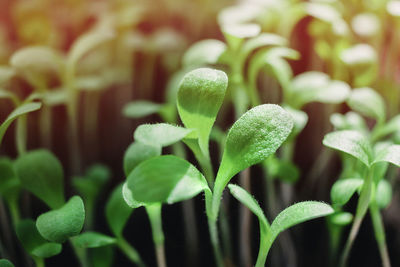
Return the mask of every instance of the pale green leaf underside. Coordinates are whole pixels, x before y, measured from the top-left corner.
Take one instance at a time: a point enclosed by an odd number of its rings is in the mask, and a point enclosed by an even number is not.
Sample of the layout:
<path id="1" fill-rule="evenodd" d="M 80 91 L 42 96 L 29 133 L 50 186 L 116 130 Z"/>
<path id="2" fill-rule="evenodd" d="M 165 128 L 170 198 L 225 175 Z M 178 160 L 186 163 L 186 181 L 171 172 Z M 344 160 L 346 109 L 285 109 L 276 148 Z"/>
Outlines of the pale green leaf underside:
<path id="1" fill-rule="evenodd" d="M 325 136 L 323 140 L 323 144 L 328 147 L 344 152 L 349 154 L 360 160 L 362 162 L 369 167 L 371 162 L 372 154 L 372 147 L 371 149 L 368 139 L 364 135 L 357 131 L 351 130 L 345 130 L 341 131 L 337 131 L 329 133 Z"/>
<path id="2" fill-rule="evenodd" d="M 228 83 L 228 79 L 225 73 L 221 71 L 207 68 L 200 68 L 187 73 L 181 81 L 178 93 L 177 102 L 178 111 L 181 119 L 186 128 L 190 129 L 194 129 L 198 132 L 199 140 L 199 144 L 204 154 L 208 154 L 208 142 L 210 133 L 218 112 L 223 102 Z"/>
<path id="3" fill-rule="evenodd" d="M 156 144 L 147 144 L 139 142 L 133 142 L 126 150 L 124 156 L 123 162 L 124 172 L 127 177 L 131 171 L 140 163 L 152 157 L 161 155 L 161 147 Z"/>
<path id="4" fill-rule="evenodd" d="M 131 102 L 125 105 L 123 108 L 122 112 L 125 117 L 132 118 L 141 118 L 158 112 L 162 109 L 163 105 L 148 101 L 142 100 L 141 101 L 137 101 Z"/>
<path id="5" fill-rule="evenodd" d="M 351 223 L 353 219 L 353 215 L 351 213 L 347 212 L 337 212 L 339 213 L 332 214 L 329 218 L 330 222 L 336 225 L 338 225 L 342 226 L 347 225 Z"/>
<path id="6" fill-rule="evenodd" d="M 85 212 L 84 205 L 82 199 L 78 196 L 74 196 L 62 207 L 58 209 L 47 212 L 41 215 L 37 218 L 36 225 L 39 232 L 44 238 L 48 240 L 53 242 L 62 243 L 66 241 L 70 237 L 78 235 L 82 229 L 84 224 L 85 216 Z"/>
<path id="7" fill-rule="evenodd" d="M 140 202 L 135 199 L 134 199 L 132 191 L 128 188 L 128 182 L 125 182 L 122 187 L 122 195 L 125 202 L 130 208 L 135 209 L 139 207 L 147 205 L 145 204 L 147 203 Z"/>
<path id="8" fill-rule="evenodd" d="M 5 120 L 0 126 L 0 146 L 4 135 L 6 131 L 12 122 L 20 116 L 21 116 L 30 112 L 36 111 L 36 110 L 40 109 L 41 105 L 41 103 L 27 103 L 20 106 L 10 113 L 8 117 Z"/>
<path id="9" fill-rule="evenodd" d="M 134 135 L 134 139 L 140 142 L 152 145 L 158 145 L 161 147 L 168 146 L 177 142 L 181 140 L 187 136 L 192 130 L 186 128 L 165 123 L 158 123 L 156 124 L 145 124 L 141 125 L 135 130 Z"/>
<path id="10" fill-rule="evenodd" d="M 381 151 L 377 154 L 373 163 L 384 162 L 388 162 L 393 164 L 397 166 L 398 167 L 400 167 L 400 145 L 391 145 Z"/>
<path id="11" fill-rule="evenodd" d="M 293 226 L 301 223 L 306 221 L 321 217 L 326 216 L 333 213 L 334 211 L 330 205 L 321 202 L 313 201 L 307 201 L 303 202 L 297 203 L 289 207 L 284 210 L 276 217 L 272 223 L 270 228 L 271 232 L 272 240 L 281 232 Z"/>
<path id="12" fill-rule="evenodd" d="M 339 205 L 341 206 L 347 203 L 356 191 L 360 189 L 364 182 L 363 179 L 357 178 L 351 178 L 347 179 L 342 179 L 336 182 L 333 186 L 331 190 L 331 199 L 333 204 L 335 205 Z"/>
<path id="13" fill-rule="evenodd" d="M 77 236 L 72 237 L 71 240 L 74 245 L 79 248 L 96 248 L 110 245 L 116 243 L 116 239 L 112 237 L 96 232 L 88 231 L 90 232 L 85 232 Z"/>
<path id="14" fill-rule="evenodd" d="M 58 243 L 52 243 L 48 242 L 39 246 L 32 250 L 31 254 L 37 257 L 44 258 L 48 258 L 59 254 L 60 252 L 61 254 L 62 246 L 62 245 Z"/>
<path id="15" fill-rule="evenodd" d="M 352 110 L 356 111 L 365 116 L 373 118 L 379 121 L 384 121 L 386 116 L 385 111 L 385 104 L 383 98 L 371 88 L 356 88 L 358 89 L 353 89 L 347 101 L 347 105 L 348 104 Z"/>
<path id="16" fill-rule="evenodd" d="M 196 43 L 189 48 L 185 53 L 182 60 L 183 67 L 198 67 L 208 65 L 212 65 L 217 64 L 220 57 L 226 50 L 226 44 L 218 40 L 210 39 L 202 40 Z"/>
<path id="17" fill-rule="evenodd" d="M 204 177 L 195 167 L 185 160 L 175 156 L 169 155 L 154 157 L 139 164 L 130 174 L 127 179 L 127 187 L 132 193 L 133 198 L 138 201 L 146 204 L 159 203 L 167 203 L 171 204 L 180 201 L 188 199 L 193 197 L 208 187 Z"/>
<path id="18" fill-rule="evenodd" d="M 385 208 L 391 203 L 392 199 L 393 192 L 391 184 L 386 180 L 382 179 L 378 184 L 376 191 L 376 196 L 375 194 L 376 201 L 379 207 L 379 208 L 383 209 Z"/>
<path id="19" fill-rule="evenodd" d="M 50 152 L 46 150 L 35 150 L 27 153 L 18 158 L 15 164 L 15 167 L 17 174 L 22 186 L 27 190 L 46 203 L 50 208 L 54 209 L 63 205 L 65 201 L 64 194 L 64 177 L 62 165 L 58 159 Z"/>
<path id="20" fill-rule="evenodd" d="M 332 123 L 335 128 L 335 130 L 355 130 L 363 132 L 367 132 L 367 127 L 365 123 L 365 121 L 358 113 L 350 111 L 343 115 L 344 114 L 336 113 L 332 114 L 330 118 L 330 122 Z"/>

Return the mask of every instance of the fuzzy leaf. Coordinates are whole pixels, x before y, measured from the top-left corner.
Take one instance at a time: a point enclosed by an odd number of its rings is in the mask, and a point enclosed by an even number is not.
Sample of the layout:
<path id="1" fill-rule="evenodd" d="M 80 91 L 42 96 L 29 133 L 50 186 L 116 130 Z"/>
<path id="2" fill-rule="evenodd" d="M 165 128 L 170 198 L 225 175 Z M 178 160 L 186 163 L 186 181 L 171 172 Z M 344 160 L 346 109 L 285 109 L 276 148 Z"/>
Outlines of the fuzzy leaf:
<path id="1" fill-rule="evenodd" d="M 277 216 L 272 223 L 270 228 L 272 240 L 274 240 L 278 234 L 287 229 L 293 226 L 301 223 L 306 221 L 321 217 L 326 216 L 333 213 L 334 211 L 330 205 L 321 202 L 313 201 L 306 201 L 304 202 L 297 203 L 287 208 L 281 212 Z"/>
<path id="2" fill-rule="evenodd" d="M 71 240 L 74 245 L 79 248 L 96 248 L 110 245 L 116 243 L 116 239 L 112 237 L 96 232 L 85 232 L 77 236 L 72 237 Z"/>
<path id="3" fill-rule="evenodd" d="M 350 224 L 353 220 L 353 216 L 351 213 L 347 212 L 338 212 L 329 216 L 329 218 L 330 222 L 336 225 L 343 226 Z"/>
<path id="4" fill-rule="evenodd" d="M 105 213 L 108 224 L 114 235 L 118 237 L 122 236 L 123 230 L 133 210 L 131 207 L 129 207 L 124 199 L 122 190 L 123 184 L 119 184 L 114 190 L 108 200 L 105 209 Z"/>
<path id="5" fill-rule="evenodd" d="M 141 125 L 136 129 L 134 133 L 134 137 L 135 141 L 139 141 L 139 142 L 151 145 L 158 145 L 161 147 L 168 146 L 177 142 L 181 140 L 187 136 L 192 130 L 186 128 L 165 123 L 158 123 L 156 124 L 145 124 Z"/>
<path id="6" fill-rule="evenodd" d="M 344 130 L 342 131 L 337 131 L 329 133 L 324 137 L 323 142 L 324 145 L 331 148 L 347 153 L 358 159 L 362 162 L 369 168 L 372 156 L 372 149 L 367 138 L 364 135 L 357 131 L 351 130 Z"/>
<path id="7" fill-rule="evenodd" d="M 346 204 L 350 199 L 356 191 L 360 189 L 364 182 L 363 179 L 357 178 L 351 178 L 347 179 L 342 179 L 334 183 L 331 190 L 331 199 L 333 204 L 341 206 Z"/>
<path id="8" fill-rule="evenodd" d="M 388 162 L 393 164 L 397 166 L 398 167 L 400 167 L 400 145 L 391 145 L 383 149 L 378 153 L 377 154 L 373 163 L 374 164 L 380 162 Z"/>
<path id="9" fill-rule="evenodd" d="M 225 148 L 219 170 L 217 175 L 215 187 L 222 191 L 231 178 L 239 172 L 262 161 L 275 152 L 287 138 L 292 130 L 293 126 L 293 120 L 288 112 L 279 106 L 271 104 L 263 104 L 255 107 L 248 111 L 237 120 L 229 131 L 227 136 Z"/>
<path id="10" fill-rule="evenodd" d="M 358 112 L 363 115 L 369 117 L 376 119 L 378 121 L 385 121 L 385 104 L 382 97 L 371 88 L 358 88 L 353 90 L 347 102 L 351 109 Z"/>
<path id="11" fill-rule="evenodd" d="M 228 78 L 224 72 L 207 68 L 200 68 L 187 73 L 182 80 L 178 93 L 177 102 L 178 111 L 181 119 L 186 128 L 196 130 L 198 134 L 200 148 L 204 154 L 208 155 L 208 143 L 211 130 L 223 101 L 228 83 Z"/>
<path id="12" fill-rule="evenodd" d="M 394 133 L 395 132 L 400 132 L 400 115 L 397 115 L 391 119 L 386 123 L 380 127 L 378 127 L 374 128 L 373 135 L 375 139 L 376 140 L 386 136 Z"/>
<path id="13" fill-rule="evenodd" d="M 290 106 L 285 106 L 284 109 L 289 112 L 290 115 L 292 116 L 294 124 L 292 134 L 291 132 L 290 138 L 294 138 L 295 137 L 303 130 L 306 125 L 308 121 L 308 114 L 300 110 L 291 108 Z"/>
<path id="14" fill-rule="evenodd" d="M 64 177 L 62 165 L 58 159 L 50 152 L 46 150 L 34 150 L 23 155 L 16 160 L 15 167 L 22 186 L 27 190 L 46 203 L 50 208 L 54 209 L 63 205 L 65 201 L 64 192 Z"/>
<path id="15" fill-rule="evenodd" d="M 367 132 L 367 127 L 365 123 L 365 121 L 358 113 L 350 111 L 343 115 L 344 114 L 335 113 L 331 115 L 330 120 L 333 125 L 335 128 L 335 130 L 355 130 L 363 132 Z"/>
<path id="16" fill-rule="evenodd" d="M 137 101 L 131 102 L 125 105 L 123 108 L 122 112 L 125 117 L 132 118 L 141 118 L 158 112 L 162 109 L 162 105 L 160 104 L 154 103 L 149 101 L 141 100 L 142 101 Z"/>
<path id="17" fill-rule="evenodd" d="M 391 203 L 392 199 L 393 192 L 391 184 L 386 180 L 385 179 L 381 179 L 383 180 L 379 181 L 376 191 L 376 196 L 375 194 L 376 201 L 380 209 L 384 209 L 385 208 Z"/>
<path id="18" fill-rule="evenodd" d="M 182 65 L 185 67 L 199 67 L 207 65 L 213 65 L 217 64 L 220 57 L 226 50 L 226 44 L 218 40 L 211 39 L 201 40 L 201 41 L 197 42 L 188 49 L 185 53 L 182 60 Z"/>
<path id="19" fill-rule="evenodd" d="M 84 224 L 85 216 L 85 212 L 84 205 L 82 199 L 78 196 L 73 196 L 65 205 L 58 209 L 50 211 L 40 215 L 37 219 L 36 226 L 40 234 L 46 239 L 53 242 L 62 243 L 66 241 L 70 237 L 78 235 L 82 229 Z"/>
<path id="20" fill-rule="evenodd" d="M 13 110 L 5 120 L 5 121 L 1 123 L 0 128 L 0 146 L 5 133 L 8 128 L 12 122 L 20 116 L 24 115 L 30 112 L 36 111 L 36 110 L 40 109 L 41 105 L 41 103 L 26 103 Z"/>
<path id="21" fill-rule="evenodd" d="M 195 196 L 208 187 L 207 183 L 204 177 L 195 167 L 185 160 L 175 156 L 169 155 L 151 158 L 138 165 L 130 174 L 127 179 L 127 187 L 132 193 L 133 198 L 138 201 L 146 204 L 159 203 L 166 203 L 170 204 L 191 198 Z"/>
<path id="22" fill-rule="evenodd" d="M 152 157 L 158 156 L 161 155 L 161 147 L 156 145 L 150 144 L 146 144 L 139 142 L 134 142 L 129 146 L 125 152 L 123 162 L 123 164 L 125 176 L 128 176 L 131 171 L 140 163 Z"/>

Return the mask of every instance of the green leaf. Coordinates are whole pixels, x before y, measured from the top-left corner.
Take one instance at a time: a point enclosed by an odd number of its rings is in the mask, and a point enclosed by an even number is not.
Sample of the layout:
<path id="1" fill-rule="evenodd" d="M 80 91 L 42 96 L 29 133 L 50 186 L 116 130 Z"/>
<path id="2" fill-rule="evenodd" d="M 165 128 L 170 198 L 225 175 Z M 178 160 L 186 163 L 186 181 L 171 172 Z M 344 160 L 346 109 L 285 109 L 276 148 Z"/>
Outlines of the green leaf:
<path id="1" fill-rule="evenodd" d="M 380 122 L 384 121 L 386 116 L 385 111 L 385 104 L 382 97 L 377 93 L 373 89 L 364 87 L 366 88 L 358 88 L 353 90 L 348 99 L 347 103 L 352 110 L 356 111 L 365 116 L 373 118 Z"/>
<path id="2" fill-rule="evenodd" d="M 65 201 L 63 180 L 64 178 L 62 165 L 58 159 L 50 152 L 46 150 L 34 150 L 23 155 L 16 160 L 15 167 L 22 186 L 27 190 L 46 203 L 50 208 L 54 209 L 63 205 Z"/>
<path id="3" fill-rule="evenodd" d="M 244 43 L 240 52 L 243 59 L 246 59 L 253 51 L 262 47 L 271 46 L 283 46 L 287 45 L 288 41 L 284 38 L 281 36 L 271 33 L 261 33 L 261 34 L 244 42 Z"/>
<path id="4" fill-rule="evenodd" d="M 326 216 L 333 213 L 334 211 L 330 205 L 321 202 L 313 201 L 307 201 L 303 202 L 297 203 L 287 208 L 278 214 L 278 215 L 274 220 L 271 225 L 271 237 L 273 241 L 278 234 L 287 229 L 293 226 L 301 223 L 306 221 L 321 217 Z"/>
<path id="5" fill-rule="evenodd" d="M 228 187 L 231 193 L 235 198 L 249 209 L 258 217 L 260 224 L 266 231 L 270 227 L 266 217 L 265 216 L 263 211 L 256 200 L 245 190 L 239 186 L 233 184 L 229 184 Z"/>
<path id="6" fill-rule="evenodd" d="M 0 267 L 14 267 L 14 264 L 9 261 L 10 260 L 4 259 L 0 259 Z"/>
<path id="7" fill-rule="evenodd" d="M 358 113 L 350 111 L 343 115 L 343 114 L 336 113 L 332 114 L 330 118 L 330 122 L 332 123 L 335 128 L 335 130 L 356 130 L 365 133 L 367 132 L 367 127 L 365 121 Z"/>
<path id="8" fill-rule="evenodd" d="M 2 196 L 9 201 L 13 199 L 14 200 L 16 200 L 19 194 L 20 188 L 20 183 L 15 170 L 13 163 L 10 159 L 6 158 L 0 158 L 0 195 Z"/>
<path id="9" fill-rule="evenodd" d="M 93 232 L 89 231 L 90 232 L 85 232 L 77 236 L 72 237 L 71 240 L 74 245 L 79 248 L 96 248 L 110 245 L 116 243 L 116 239 L 112 237 L 96 232 Z"/>
<path id="10" fill-rule="evenodd" d="M 141 100 L 142 101 L 137 101 L 131 102 L 125 105 L 123 108 L 122 112 L 125 117 L 132 118 L 140 118 L 159 112 L 162 108 L 163 105 L 155 103 L 149 101 Z"/>
<path id="11" fill-rule="evenodd" d="M 375 196 L 376 201 L 380 209 L 384 209 L 384 208 L 388 207 L 392 200 L 393 191 L 391 185 L 387 180 L 383 179 L 379 181 L 376 191 Z"/>
<path id="12" fill-rule="evenodd" d="M 386 123 L 380 127 L 375 127 L 373 133 L 374 140 L 378 140 L 381 138 L 394 133 L 396 132 L 400 132 L 400 115 L 397 115 L 391 119 Z"/>
<path id="13" fill-rule="evenodd" d="M 346 204 L 348 202 L 355 192 L 359 190 L 362 186 L 364 182 L 363 179 L 357 178 L 349 178 L 347 179 L 342 179 L 334 183 L 331 190 L 331 199 L 333 204 L 341 206 Z"/>
<path id="14" fill-rule="evenodd" d="M 37 110 L 41 108 L 41 103 L 26 103 L 13 110 L 5 120 L 0 126 L 0 146 L 5 133 L 8 128 L 13 121 L 19 117 L 26 114 Z"/>
<path id="15" fill-rule="evenodd" d="M 122 190 L 123 184 L 119 184 L 114 190 L 108 200 L 105 209 L 105 213 L 108 224 L 114 235 L 118 237 L 122 236 L 123 230 L 133 210 L 131 207 L 129 207 L 124 199 Z"/>
<path id="16" fill-rule="evenodd" d="M 296 137 L 304 128 L 306 125 L 308 121 L 308 114 L 300 110 L 291 108 L 290 106 L 285 106 L 284 109 L 289 112 L 290 115 L 292 116 L 294 124 L 292 132 L 289 138 L 291 139 Z"/>
<path id="17" fill-rule="evenodd" d="M 155 124 L 145 124 L 141 125 L 136 129 L 134 133 L 134 137 L 135 141 L 139 141 L 139 142 L 151 145 L 158 145 L 162 147 L 171 145 L 181 140 L 187 136 L 192 130 L 186 128 L 165 123 L 159 123 Z"/>
<path id="18" fill-rule="evenodd" d="M 373 163 L 374 164 L 380 162 L 388 162 L 393 164 L 397 166 L 398 167 L 400 167 L 400 145 L 391 145 L 383 149 L 378 153 L 377 154 Z"/>
<path id="19" fill-rule="evenodd" d="M 271 104 L 263 104 L 255 107 L 248 111 L 237 120 L 229 131 L 227 136 L 225 148 L 221 163 L 218 172 L 215 186 L 223 189 L 232 177 L 239 172 L 262 161 L 275 152 L 287 138 L 292 130 L 293 126 L 293 120 L 288 112 L 279 106 Z"/>
<path id="20" fill-rule="evenodd" d="M 368 64 L 372 64 L 376 62 L 377 60 L 377 56 L 376 52 L 373 47 L 367 44 L 358 44 L 353 46 L 342 51 L 340 57 L 342 61 L 348 65 L 353 65 Z"/>
<path id="21" fill-rule="evenodd" d="M 61 245 L 57 243 L 50 243 L 45 240 L 39 233 L 37 229 L 34 221 L 30 219 L 24 219 L 19 222 L 16 227 L 16 233 L 18 238 L 22 244 L 24 248 L 29 254 L 42 258 L 46 258 L 54 256 L 60 253 L 62 249 Z"/>
<path id="22" fill-rule="evenodd" d="M 196 130 L 198 134 L 200 147 L 203 153 L 207 155 L 209 150 L 208 147 L 209 136 L 219 110 L 222 105 L 228 83 L 228 78 L 224 72 L 207 68 L 200 68 L 187 73 L 182 80 L 178 93 L 177 102 L 178 111 L 181 119 L 186 128 Z"/>
<path id="23" fill-rule="evenodd" d="M 72 183 L 75 188 L 83 198 L 87 201 L 94 200 L 98 195 L 111 176 L 111 172 L 109 168 L 100 164 L 96 164 L 89 167 L 86 171 L 85 175 L 82 177 L 73 177 Z"/>
<path id="24" fill-rule="evenodd" d="M 129 146 L 125 152 L 123 162 L 124 172 L 127 177 L 131 171 L 140 163 L 152 157 L 158 156 L 161 155 L 161 147 L 156 145 L 150 144 L 146 144 L 139 142 L 134 142 Z"/>
<path id="25" fill-rule="evenodd" d="M 84 205 L 82 199 L 78 196 L 73 196 L 65 205 L 58 209 L 47 212 L 43 214 L 38 217 L 36 222 L 36 226 L 40 234 L 46 239 L 53 242 L 62 243 L 66 241 L 70 237 L 78 235 L 82 229 L 84 224 L 85 216 L 85 212 Z"/>
<path id="26" fill-rule="evenodd" d="M 130 208 L 135 209 L 146 205 L 146 203 L 140 202 L 135 199 L 134 199 L 132 191 L 128 188 L 128 182 L 125 182 L 123 185 L 122 190 L 122 194 L 123 198 L 126 203 Z"/>
<path id="27" fill-rule="evenodd" d="M 108 267 L 112 266 L 114 255 L 114 250 L 112 246 L 104 246 L 102 247 L 94 248 L 90 249 L 90 255 L 91 262 L 93 267 Z"/>
<path id="28" fill-rule="evenodd" d="M 185 53 L 183 57 L 182 62 L 183 67 L 199 67 L 207 65 L 213 65 L 217 64 L 220 57 L 226 50 L 226 44 L 218 40 L 210 39 L 205 39 L 207 40 L 202 40 L 192 45 Z"/>
<path id="29" fill-rule="evenodd" d="M 271 156 L 267 158 L 265 164 L 267 165 L 268 177 L 269 178 L 277 178 L 282 181 L 288 183 L 294 183 L 298 180 L 300 176 L 300 172 L 299 170 L 292 162 L 279 159 L 273 155 L 271 155 Z"/>
<path id="30" fill-rule="evenodd" d="M 344 130 L 342 131 L 337 131 L 329 133 L 324 137 L 323 142 L 324 145 L 331 148 L 347 153 L 358 159 L 369 168 L 372 156 L 372 149 L 368 140 L 364 135 L 357 131 L 351 130 Z"/>
<path id="31" fill-rule="evenodd" d="M 170 155 L 166 155 L 148 159 L 137 166 L 130 174 L 127 179 L 127 187 L 132 193 L 134 199 L 145 204 L 160 203 L 166 203 L 170 204 L 191 198 L 195 196 L 202 191 L 208 188 L 207 182 L 204 177 L 195 167 L 185 160 L 175 156 Z"/>
<path id="32" fill-rule="evenodd" d="M 329 216 L 329 218 L 330 222 L 336 225 L 341 226 L 349 225 L 353 220 L 353 216 L 351 213 L 347 212 L 337 212 Z"/>

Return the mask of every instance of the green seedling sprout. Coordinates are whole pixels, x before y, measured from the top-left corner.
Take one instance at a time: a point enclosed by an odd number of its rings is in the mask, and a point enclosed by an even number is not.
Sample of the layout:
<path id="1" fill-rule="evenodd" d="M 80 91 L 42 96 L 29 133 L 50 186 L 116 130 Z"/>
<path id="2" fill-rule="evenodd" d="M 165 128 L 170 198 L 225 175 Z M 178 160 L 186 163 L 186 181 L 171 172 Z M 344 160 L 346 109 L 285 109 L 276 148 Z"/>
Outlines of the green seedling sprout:
<path id="1" fill-rule="evenodd" d="M 0 267 L 14 267 L 14 264 L 8 260 L 6 259 L 0 259 Z"/>
<path id="2" fill-rule="evenodd" d="M 332 214 L 335 211 L 327 204 L 315 201 L 308 201 L 297 203 L 287 208 L 280 213 L 270 225 L 261 208 L 255 199 L 246 191 L 237 185 L 229 184 L 228 186 L 232 195 L 239 201 L 253 212 L 259 218 L 260 232 L 260 245 L 256 265 L 254 266 L 259 267 L 265 266 L 266 259 L 273 242 L 280 233 L 289 228 L 296 225 L 309 220 L 325 216 Z"/>

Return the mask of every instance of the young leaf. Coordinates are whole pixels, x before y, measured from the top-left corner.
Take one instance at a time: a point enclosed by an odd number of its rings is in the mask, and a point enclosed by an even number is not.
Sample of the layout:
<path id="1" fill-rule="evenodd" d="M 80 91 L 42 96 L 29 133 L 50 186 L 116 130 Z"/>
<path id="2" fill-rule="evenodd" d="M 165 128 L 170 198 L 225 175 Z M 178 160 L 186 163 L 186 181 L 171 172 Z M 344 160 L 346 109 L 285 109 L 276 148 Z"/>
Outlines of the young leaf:
<path id="1" fill-rule="evenodd" d="M 128 182 L 124 182 L 122 188 L 122 194 L 123 198 L 126 203 L 130 208 L 135 209 L 146 205 L 146 203 L 137 201 L 133 196 L 133 195 L 132 191 L 128 188 Z"/>
<path id="2" fill-rule="evenodd" d="M 340 57 L 341 60 L 348 65 L 353 65 L 368 64 L 372 64 L 376 62 L 377 60 L 377 54 L 373 47 L 367 44 L 358 44 L 353 46 L 342 51 Z"/>
<path id="3" fill-rule="evenodd" d="M 118 237 L 122 236 L 123 230 L 133 210 L 131 207 L 129 207 L 124 199 L 122 190 L 123 184 L 120 184 L 115 188 L 107 202 L 105 209 L 105 213 L 108 224 L 114 235 Z"/>
<path id="4" fill-rule="evenodd" d="M 13 111 L 12 112 L 5 120 L 0 126 L 0 146 L 5 133 L 8 128 L 12 122 L 20 116 L 24 115 L 30 112 L 36 111 L 36 110 L 40 109 L 41 105 L 41 103 L 27 103 L 20 106 Z"/>
<path id="5" fill-rule="evenodd" d="M 346 204 L 350 199 L 355 192 L 360 189 L 364 182 L 363 179 L 357 178 L 351 178 L 347 179 L 342 179 L 336 182 L 335 183 L 332 187 L 331 192 L 331 199 L 333 204 L 341 206 Z"/>
<path id="6" fill-rule="evenodd" d="M 329 216 L 329 218 L 330 222 L 336 225 L 343 226 L 350 224 L 353 220 L 353 216 L 351 213 L 347 212 L 337 212 Z"/>
<path id="7" fill-rule="evenodd" d="M 90 251 L 90 255 L 91 262 L 93 267 L 108 267 L 112 266 L 114 255 L 114 250 L 112 246 L 102 246 L 104 247 L 92 248 Z"/>
<path id="8" fill-rule="evenodd" d="M 0 195 L 9 201 L 17 198 L 20 190 L 20 183 L 15 170 L 13 163 L 10 159 L 6 158 L 0 158 Z"/>
<path id="9" fill-rule="evenodd" d="M 372 149 L 367 138 L 364 135 L 357 131 L 351 130 L 344 130 L 342 131 L 337 131 L 329 133 L 324 137 L 323 142 L 324 145 L 331 148 L 347 153 L 358 159 L 362 162 L 369 168 L 372 156 Z"/>
<path id="10" fill-rule="evenodd" d="M 204 177 L 195 167 L 185 160 L 175 156 L 167 155 L 148 159 L 140 164 L 131 172 L 127 178 L 127 187 L 132 193 L 134 199 L 145 204 L 160 203 L 166 203 L 170 204 L 191 198 L 195 196 L 208 187 L 207 183 Z"/>
<path id="11" fill-rule="evenodd" d="M 380 162 L 388 162 L 393 164 L 397 166 L 398 167 L 400 167 L 400 145 L 391 145 L 383 149 L 377 154 L 373 163 L 374 164 Z"/>
<path id="12" fill-rule="evenodd" d="M 96 164 L 89 167 L 84 177 L 74 177 L 72 181 L 73 185 L 76 189 L 82 196 L 85 200 L 85 202 L 89 200 L 90 201 L 94 200 L 98 195 L 103 187 L 110 178 L 111 174 L 110 169 L 103 165 L 100 164 Z"/>
<path id="13" fill-rule="evenodd" d="M 336 113 L 332 114 L 330 118 L 330 122 L 332 123 L 335 128 L 335 130 L 354 130 L 362 132 L 367 132 L 367 127 L 365 123 L 365 121 L 358 113 L 350 111 L 343 115 L 343 114 Z"/>
<path id="14" fill-rule="evenodd" d="M 163 105 L 155 103 L 149 101 L 141 100 L 142 101 L 137 101 L 131 102 L 125 105 L 123 108 L 122 112 L 125 117 L 132 118 L 140 118 L 159 112 L 162 108 Z"/>
<path id="15" fill-rule="evenodd" d="M 62 248 L 61 244 L 55 243 L 50 243 L 45 240 L 39 233 L 37 229 L 34 221 L 30 219 L 24 219 L 19 222 L 16 227 L 16 233 L 18 238 L 22 244 L 24 248 L 29 254 L 42 258 L 46 258 L 54 256 L 60 253 Z"/>
<path id="16" fill-rule="evenodd" d="M 374 140 L 378 140 L 381 138 L 394 133 L 395 132 L 400 132 L 400 115 L 397 115 L 391 119 L 386 123 L 380 127 L 375 127 L 373 133 L 372 133 Z"/>
<path id="17" fill-rule="evenodd" d="M 85 216 L 85 212 L 84 205 L 82 199 L 78 196 L 74 196 L 63 206 L 61 208 L 47 212 L 43 214 L 38 217 L 36 222 L 36 226 L 40 234 L 46 239 L 53 242 L 62 243 L 66 241 L 70 237 L 78 235 L 82 229 L 84 224 Z"/>
<path id="18" fill-rule="evenodd" d="M 145 160 L 149 159 L 149 158 L 161 155 L 161 147 L 153 144 L 146 144 L 139 142 L 133 142 L 127 149 L 124 155 L 123 163 L 124 171 L 125 175 L 128 176 L 131 171 L 140 163 Z"/>
<path id="19" fill-rule="evenodd" d="M 382 123 L 385 119 L 385 104 L 383 98 L 371 88 L 357 88 L 352 91 L 347 102 L 350 108 L 356 111 L 365 116 L 373 118 Z"/>
<path id="20" fill-rule="evenodd" d="M 79 248 L 96 248 L 110 245 L 116 243 L 116 239 L 112 237 L 96 232 L 85 232 L 77 236 L 72 237 L 71 240 L 74 245 Z"/>
<path id="21" fill-rule="evenodd" d="M 220 57 L 226 50 L 226 44 L 218 40 L 211 39 L 201 40 L 201 41 L 197 42 L 188 49 L 185 53 L 183 57 L 182 62 L 183 67 L 199 67 L 207 65 L 213 65 L 217 64 Z"/>
<path id="22" fill-rule="evenodd" d="M 180 85 L 178 93 L 177 102 L 178 111 L 183 124 L 189 129 L 194 129 L 198 132 L 199 140 L 199 144 L 204 154 L 208 155 L 208 144 L 210 132 L 223 101 L 228 83 L 228 78 L 224 72 L 207 68 L 200 68 L 187 73 L 184 77 Z"/>
<path id="23" fill-rule="evenodd" d="M 139 141 L 139 142 L 151 145 L 158 145 L 161 147 L 168 146 L 177 142 L 186 137 L 193 130 L 165 123 L 158 123 L 156 124 L 145 124 L 141 125 L 136 129 L 134 133 L 134 137 L 135 141 Z"/>
<path id="24" fill-rule="evenodd" d="M 50 152 L 46 150 L 34 150 L 36 151 L 31 151 L 23 155 L 16 160 L 15 166 L 17 174 L 22 186 L 46 203 L 50 208 L 54 209 L 62 206 L 65 201 L 63 180 L 64 178 L 62 165 L 58 159 Z"/>
<path id="25" fill-rule="evenodd" d="M 296 137 L 304 128 L 306 125 L 308 121 L 308 114 L 300 110 L 291 108 L 290 106 L 284 106 L 284 109 L 289 112 L 290 115 L 292 116 L 294 124 L 292 132 L 290 135 L 289 139 Z"/>
<path id="26" fill-rule="evenodd" d="M 300 171 L 299 170 L 292 162 L 283 160 L 277 158 L 272 155 L 266 159 L 265 163 L 267 167 L 268 175 L 267 179 L 272 178 L 277 178 L 282 181 L 288 183 L 295 183 L 298 179 L 300 175 Z"/>
<path id="27" fill-rule="evenodd" d="M 0 66 L 0 86 L 4 85 L 7 82 L 16 74 L 15 70 L 11 67 L 7 66 Z"/>
<path id="28" fill-rule="evenodd" d="M 304 202 L 297 203 L 287 208 L 280 213 L 278 215 L 274 220 L 271 225 L 270 232 L 271 230 L 271 239 L 274 240 L 278 234 L 287 229 L 293 226 L 301 223 L 306 221 L 321 217 L 326 216 L 333 213 L 334 211 L 330 205 L 321 202 L 313 201 L 306 201 Z"/>
<path id="29" fill-rule="evenodd" d="M 391 203 L 392 199 L 392 194 L 393 192 L 391 184 L 386 180 L 385 179 L 381 179 L 383 180 L 379 181 L 376 191 L 375 196 L 376 201 L 380 209 L 384 209 L 385 208 Z"/>
<path id="30" fill-rule="evenodd" d="M 0 267 L 14 267 L 14 264 L 9 261 L 10 260 L 4 259 L 0 259 Z"/>
<path id="31" fill-rule="evenodd" d="M 270 33 L 261 33 L 261 34 L 244 42 L 244 43 L 240 52 L 243 59 L 246 59 L 251 53 L 253 51 L 259 48 L 269 46 L 283 46 L 287 45 L 288 41 L 284 38 L 278 35 Z"/>

